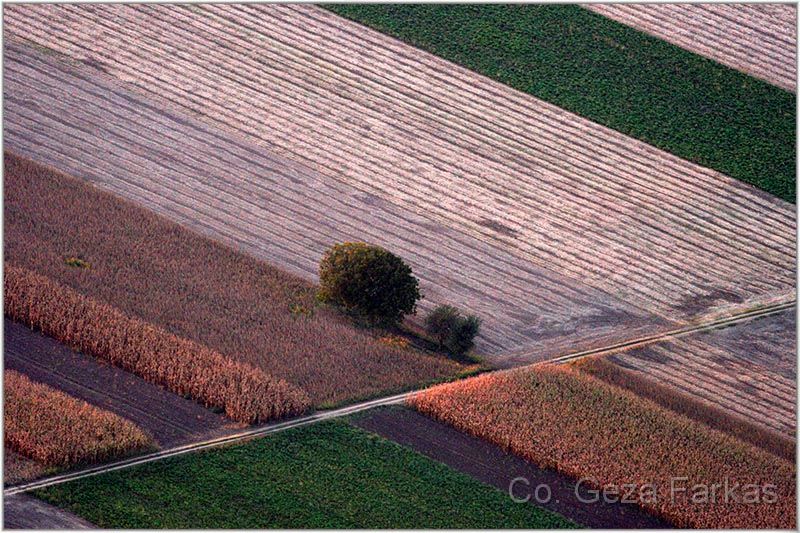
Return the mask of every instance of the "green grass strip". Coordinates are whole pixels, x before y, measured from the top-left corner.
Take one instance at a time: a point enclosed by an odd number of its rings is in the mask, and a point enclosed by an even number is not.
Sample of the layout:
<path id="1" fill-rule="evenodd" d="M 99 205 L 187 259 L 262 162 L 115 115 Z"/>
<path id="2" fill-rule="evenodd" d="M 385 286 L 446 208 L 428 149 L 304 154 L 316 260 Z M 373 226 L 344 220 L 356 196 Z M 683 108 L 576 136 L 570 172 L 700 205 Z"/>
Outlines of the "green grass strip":
<path id="1" fill-rule="evenodd" d="M 785 200 L 795 203 L 795 95 L 789 92 L 574 5 L 328 4 L 324 8 L 404 41 L 412 45 L 611 128 L 682 157 L 754 185 Z"/>
<path id="2" fill-rule="evenodd" d="M 527 504 L 515 504 L 507 494 L 392 442 L 337 420 L 292 430 L 241 445 L 186 455 L 121 471 L 117 471 L 39 490 L 34 495 L 71 511 L 104 528 L 514 528 L 567 528 L 576 526 L 559 515 Z"/>

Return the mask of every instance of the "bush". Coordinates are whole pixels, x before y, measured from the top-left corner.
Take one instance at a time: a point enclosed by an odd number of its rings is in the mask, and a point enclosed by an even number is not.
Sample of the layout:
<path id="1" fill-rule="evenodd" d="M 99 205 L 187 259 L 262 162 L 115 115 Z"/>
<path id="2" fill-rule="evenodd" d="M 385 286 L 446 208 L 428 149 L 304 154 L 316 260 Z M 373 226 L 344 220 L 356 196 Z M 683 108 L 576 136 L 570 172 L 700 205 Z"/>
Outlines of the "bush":
<path id="1" fill-rule="evenodd" d="M 458 309 L 450 305 L 440 305 L 429 314 L 426 319 L 426 328 L 429 334 L 437 340 L 440 349 L 446 348 L 450 352 L 457 355 L 463 355 L 474 346 L 474 339 L 480 328 L 480 319 L 475 316 L 463 316 Z"/>
<path id="2" fill-rule="evenodd" d="M 320 287 L 319 297 L 324 302 L 336 305 L 348 312 L 359 316 L 372 322 L 391 325 L 399 321 L 407 314 L 413 314 L 416 310 L 416 303 L 421 297 L 418 286 L 418 282 L 411 269 L 401 258 L 380 247 L 358 242 L 349 242 L 335 245 L 327 251 L 320 264 Z"/>

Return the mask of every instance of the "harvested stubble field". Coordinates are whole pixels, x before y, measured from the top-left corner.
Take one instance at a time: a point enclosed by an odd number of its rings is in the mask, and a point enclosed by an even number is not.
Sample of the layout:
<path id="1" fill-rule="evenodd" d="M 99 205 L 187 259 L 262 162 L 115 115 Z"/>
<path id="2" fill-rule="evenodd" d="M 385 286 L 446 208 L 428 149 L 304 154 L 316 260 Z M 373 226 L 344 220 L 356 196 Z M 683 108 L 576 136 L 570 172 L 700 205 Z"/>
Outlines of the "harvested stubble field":
<path id="1" fill-rule="evenodd" d="M 57 508 L 27 494 L 18 494 L 3 498 L 3 529 L 46 530 L 71 530 L 94 529 L 96 526 L 68 512 Z"/>
<path id="2" fill-rule="evenodd" d="M 585 8 L 650 34 L 734 68 L 765 80 L 791 91 L 796 91 L 796 27 L 797 9 L 795 4 L 586 4 Z"/>
<path id="3" fill-rule="evenodd" d="M 225 408 L 234 419 L 248 422 L 296 413 L 307 406 L 306 391 L 315 405 L 346 401 L 454 376 L 466 368 L 452 360 L 386 346 L 327 309 L 315 309 L 313 286 L 299 278 L 205 238 L 89 184 L 7 153 L 4 168 L 5 259 L 21 267 L 6 268 L 5 312 L 91 354 L 108 360 L 182 394 L 189 394 L 206 404 Z M 84 268 L 69 266 L 64 259 L 77 256 L 89 265 Z M 132 348 L 134 341 L 142 343 L 138 351 Z M 200 379 L 183 379 L 199 373 Z"/>
<path id="4" fill-rule="evenodd" d="M 790 202 L 795 202 L 795 97 L 791 93 L 575 5 L 447 5 L 406 3 L 327 5 L 323 7 L 559 107 L 686 159 L 755 185 Z"/>
<path id="5" fill-rule="evenodd" d="M 794 437 L 796 428 L 797 376 L 796 311 L 794 309 L 741 324 L 631 350 L 610 357 L 610 361 L 735 414 L 754 424 Z"/>
<path id="6" fill-rule="evenodd" d="M 794 464 L 659 406 L 632 393 L 565 366 L 540 365 L 438 386 L 412 396 L 408 403 L 421 412 L 464 431 L 490 441 L 545 468 L 553 468 L 573 477 L 594 479 L 599 486 L 635 484 L 639 504 L 679 527 L 710 528 L 795 528 L 796 492 Z M 719 486 L 713 500 L 694 487 L 699 484 L 710 491 L 712 484 L 725 484 L 738 486 L 726 501 Z M 670 491 L 675 477 L 685 478 L 686 492 Z M 774 502 L 764 501 L 768 490 L 760 491 L 767 484 L 774 484 Z M 757 484 L 759 503 L 752 503 L 754 490 L 748 484 Z M 646 488 L 648 484 L 656 484 L 654 489 Z"/>
<path id="7" fill-rule="evenodd" d="M 577 346 L 608 344 L 622 335 L 645 334 L 665 325 L 665 320 L 647 318 L 646 313 L 563 275 L 534 266 L 500 247 L 442 224 L 279 157 L 260 147 L 153 105 L 89 68 L 78 69 L 20 47 L 6 48 L 6 71 L 17 83 L 5 83 L 6 145 L 88 180 L 189 227 L 311 279 L 316 279 L 319 260 L 332 242 L 365 240 L 383 245 L 405 258 L 419 277 L 424 295 L 420 315 L 437 303 L 449 302 L 478 314 L 483 320 L 479 350 L 490 354 L 521 346 L 537 346 L 535 357 L 557 354 Z M 306 296 L 295 296 L 297 303 L 306 305 Z M 247 349 L 248 343 L 243 341 L 237 350 Z"/>
<path id="8" fill-rule="evenodd" d="M 583 372 L 588 373 L 608 383 L 627 389 L 668 409 L 728 434 L 772 453 L 794 463 L 796 444 L 795 440 L 774 430 L 767 429 L 749 420 L 725 410 L 705 400 L 680 391 L 671 386 L 661 384 L 645 374 L 626 369 L 604 357 L 593 357 L 576 361 L 573 365 Z M 752 401 L 740 403 L 751 405 Z"/>
<path id="9" fill-rule="evenodd" d="M 275 254 L 279 262 L 310 274 L 323 245 L 317 227 L 323 211 L 327 220 L 319 230 L 384 243 L 405 257 L 420 274 L 429 304 L 450 301 L 486 319 L 481 348 L 488 354 L 520 350 L 519 360 L 533 360 L 561 351 L 599 345 L 662 327 L 670 320 L 688 320 L 715 310 L 786 296 L 794 287 L 794 212 L 790 205 L 727 177 L 682 160 L 311 6 L 205 6 L 188 9 L 156 6 L 6 6 L 8 38 L 28 40 L 94 66 L 95 73 L 13 47 L 6 50 L 6 143 L 18 151 L 92 180 L 180 220 L 264 254 L 269 252 L 253 238 L 266 232 L 264 221 L 280 220 L 282 237 L 292 239 Z M 275 173 L 254 172 L 254 164 L 229 166 L 229 156 L 205 155 L 208 143 L 216 150 L 222 136 L 209 143 L 193 122 L 165 113 L 164 108 L 186 112 L 215 127 L 311 167 L 290 166 L 275 192 Z M 107 81 L 101 70 L 147 98 L 147 104 Z M 245 151 L 251 162 L 264 153 L 263 148 Z M 189 124 L 196 127 L 186 137 L 173 135 Z M 167 131 L 149 131 L 149 126 L 171 122 Z M 242 154 L 244 140 L 229 149 Z M 88 155 L 86 145 L 103 158 Z"/>
<path id="10" fill-rule="evenodd" d="M 150 449 L 154 446 L 151 437 L 130 421 L 70 396 L 45 384 L 34 382 L 24 375 L 7 369 L 4 373 L 4 442 L 10 449 L 43 465 L 54 467 L 67 467 L 83 464 L 99 462 Z"/>

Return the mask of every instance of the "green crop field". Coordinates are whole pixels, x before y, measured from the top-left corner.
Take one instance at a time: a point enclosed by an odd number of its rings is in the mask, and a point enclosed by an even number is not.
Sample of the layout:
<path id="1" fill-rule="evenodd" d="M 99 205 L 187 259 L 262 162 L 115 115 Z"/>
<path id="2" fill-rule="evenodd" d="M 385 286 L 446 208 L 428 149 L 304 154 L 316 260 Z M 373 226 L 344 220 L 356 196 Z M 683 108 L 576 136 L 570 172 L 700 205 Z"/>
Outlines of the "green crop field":
<path id="1" fill-rule="evenodd" d="M 293 430 L 237 446 L 207 451 L 148 464 L 129 470 L 108 473 L 37 491 L 35 495 L 72 511 L 103 528 L 530 528 L 567 528 L 576 526 L 561 516 L 527 504 L 516 504 L 504 493 L 387 440 L 341 422 L 328 422 Z"/>
<path id="2" fill-rule="evenodd" d="M 492 5 L 351 4 L 322 6 L 340 15 L 366 25 L 477 72 L 686 159 L 750 183 L 788 201 L 795 202 L 795 95 L 759 80 L 574 5 Z"/>

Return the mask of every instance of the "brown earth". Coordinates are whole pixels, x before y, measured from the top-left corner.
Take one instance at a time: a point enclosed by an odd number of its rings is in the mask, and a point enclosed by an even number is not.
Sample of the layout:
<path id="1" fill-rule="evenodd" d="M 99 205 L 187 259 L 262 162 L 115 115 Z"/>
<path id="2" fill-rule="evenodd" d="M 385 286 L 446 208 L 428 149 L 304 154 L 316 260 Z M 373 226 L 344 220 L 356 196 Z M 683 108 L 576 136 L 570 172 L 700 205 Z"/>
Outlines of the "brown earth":
<path id="1" fill-rule="evenodd" d="M 250 421 L 250 406 L 289 414 L 310 401 L 316 405 L 355 400 L 455 376 L 466 367 L 446 357 L 393 347 L 378 341 L 371 331 L 359 329 L 331 309 L 315 306 L 315 286 L 273 266 L 214 242 L 90 184 L 8 153 L 4 159 L 5 259 L 16 275 L 7 277 L 6 306 L 21 320 L 46 320 L 29 311 L 28 299 L 48 298 L 71 303 L 62 309 L 57 302 L 38 309 L 48 322 L 34 325 L 46 332 L 157 383 L 192 395 L 204 404 L 228 408 L 217 395 L 229 390 L 233 410 L 245 410 L 235 420 Z M 82 321 L 101 324 L 114 334 L 105 336 L 99 328 L 84 327 L 73 336 L 69 331 Z M 171 366 L 150 347 L 155 343 L 177 361 Z M 193 380 L 186 378 L 212 367 L 226 370 Z M 83 268 L 70 265 L 72 256 L 86 262 Z M 128 349 L 139 342 L 139 358 Z M 234 381 L 248 377 L 254 385 Z M 257 395 L 249 402 L 249 392 Z"/>
<path id="2" fill-rule="evenodd" d="M 208 439 L 234 431 L 242 427 L 190 400 L 185 399 L 129 373 L 101 362 L 95 358 L 73 351 L 56 341 L 6 318 L 4 324 L 5 368 L 15 370 L 26 375 L 35 381 L 45 383 L 91 404 L 126 418 L 145 430 L 164 448 L 194 441 Z"/>
<path id="3" fill-rule="evenodd" d="M 660 383 L 684 392 L 741 417 L 757 425 L 795 437 L 796 423 L 797 374 L 796 367 L 796 310 L 787 311 L 724 328 L 635 349 L 610 357 L 611 361 Z"/>
<path id="4" fill-rule="evenodd" d="M 631 392 L 564 365 L 543 364 L 480 376 L 430 388 L 410 396 L 406 403 L 420 412 L 458 429 L 494 443 L 542 467 L 552 468 L 572 477 L 593 480 L 597 487 L 635 486 L 630 498 L 644 508 L 680 527 L 705 528 L 794 528 L 796 521 L 796 471 L 795 464 L 660 406 Z M 710 492 L 724 486 L 726 496 L 713 496 Z M 674 491 L 680 477 L 687 487 L 685 491 Z M 762 488 L 773 493 L 762 498 L 760 494 Z M 736 492 L 746 490 L 747 496 Z"/>
<path id="5" fill-rule="evenodd" d="M 57 508 L 31 496 L 24 494 L 18 494 L 11 496 L 3 497 L 3 528 L 8 529 L 43 530 L 55 529 L 66 530 L 92 529 L 96 527 L 89 522 L 69 512 Z"/>
<path id="6" fill-rule="evenodd" d="M 668 409 L 761 448 L 791 462 L 795 462 L 796 450 L 796 442 L 794 438 L 762 426 L 711 403 L 695 395 L 685 393 L 671 386 L 661 384 L 651 378 L 645 373 L 627 369 L 601 356 L 577 360 L 571 364 L 582 372 L 588 373 L 608 383 L 627 389 Z"/>
<path id="7" fill-rule="evenodd" d="M 685 4 L 586 4 L 585 8 L 751 75 L 757 77 L 791 91 L 796 91 L 796 29 L 797 7 L 792 4 L 727 4 L 723 3 Z"/>
<path id="8" fill-rule="evenodd" d="M 607 503 L 602 500 L 596 503 L 586 503 L 579 500 L 578 493 L 585 501 L 593 496 L 580 487 L 576 488 L 576 480 L 552 470 L 542 469 L 492 444 L 405 408 L 374 409 L 352 420 L 354 425 L 385 437 L 508 493 L 510 485 L 515 478 L 524 477 L 530 485 L 518 481 L 515 485 L 515 497 L 523 498 L 540 484 L 548 486 L 551 492 L 551 500 L 536 505 L 556 512 L 581 525 L 596 529 L 604 528 L 623 529 L 655 529 L 673 527 L 662 520 L 647 514 L 636 505 L 619 503 L 615 504 Z"/>
<path id="9" fill-rule="evenodd" d="M 4 485 L 12 485 L 27 481 L 32 480 L 50 473 L 55 470 L 43 464 L 21 455 L 15 452 L 5 445 L 3 451 L 4 455 L 3 462 L 3 481 Z"/>

